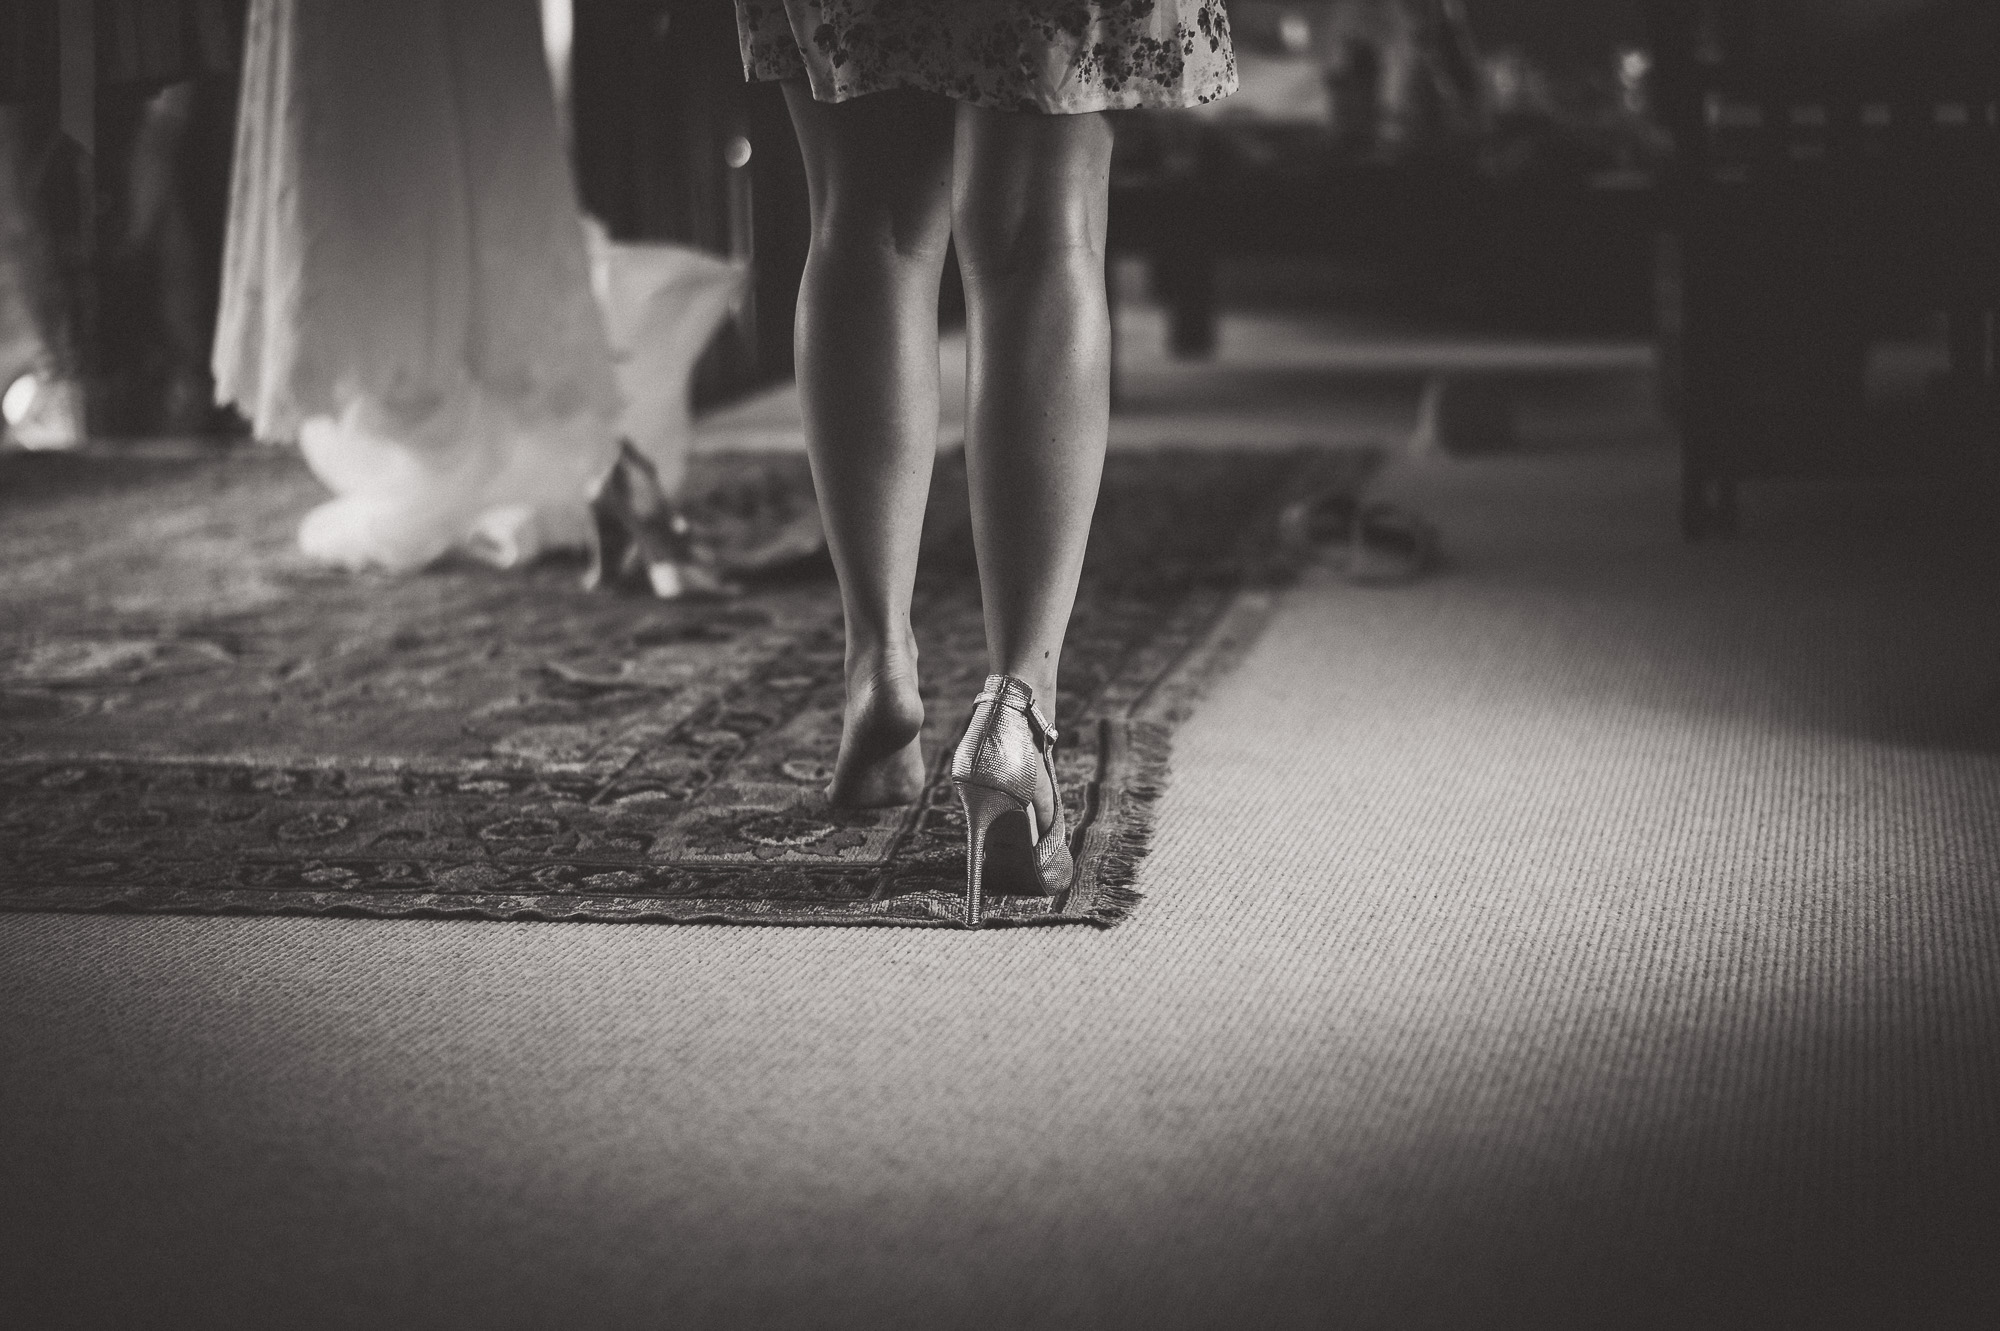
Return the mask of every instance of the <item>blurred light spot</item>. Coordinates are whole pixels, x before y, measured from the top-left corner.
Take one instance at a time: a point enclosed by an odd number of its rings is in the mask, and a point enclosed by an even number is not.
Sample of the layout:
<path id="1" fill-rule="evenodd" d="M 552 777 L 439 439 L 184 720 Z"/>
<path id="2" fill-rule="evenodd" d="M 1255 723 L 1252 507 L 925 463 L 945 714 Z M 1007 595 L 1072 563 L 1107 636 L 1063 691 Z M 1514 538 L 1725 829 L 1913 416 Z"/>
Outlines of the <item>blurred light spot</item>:
<path id="1" fill-rule="evenodd" d="M 20 376 L 9 385 L 0 401 L 0 412 L 9 426 L 17 425 L 26 418 L 40 387 L 35 375 L 28 373 Z"/>
<path id="2" fill-rule="evenodd" d="M 574 19 L 573 0 L 541 0 L 540 6 L 545 54 L 551 73 L 559 103 L 567 101 L 574 34 Z"/>
<path id="3" fill-rule="evenodd" d="M 1644 83 L 1652 67 L 1651 55 L 1645 50 L 1633 48 L 1622 51 L 1619 57 L 1619 76 L 1622 84 L 1627 88 L 1636 88 Z"/>
<path id="4" fill-rule="evenodd" d="M 1281 43 L 1288 52 L 1299 53 L 1306 51 L 1311 44 L 1311 27 L 1309 21 L 1302 15 L 1295 13 L 1287 13 L 1280 20 L 1279 35 Z"/>
<path id="5" fill-rule="evenodd" d="M 752 146 L 747 138 L 741 135 L 732 137 L 725 146 L 724 157 L 728 166 L 733 169 L 740 169 L 747 165 L 752 155 Z"/>

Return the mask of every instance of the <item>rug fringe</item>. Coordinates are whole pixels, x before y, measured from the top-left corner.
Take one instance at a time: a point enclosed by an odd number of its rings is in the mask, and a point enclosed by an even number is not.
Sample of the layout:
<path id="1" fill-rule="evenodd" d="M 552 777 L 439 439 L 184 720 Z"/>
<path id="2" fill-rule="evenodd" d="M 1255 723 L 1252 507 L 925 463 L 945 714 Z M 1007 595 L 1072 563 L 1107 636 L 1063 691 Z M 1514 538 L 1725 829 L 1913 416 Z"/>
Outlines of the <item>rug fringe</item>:
<path id="1" fill-rule="evenodd" d="M 1172 734 L 1216 683 L 1239 666 L 1275 617 L 1281 589 L 1292 584 L 1314 556 L 1311 546 L 1282 540 L 1280 508 L 1245 536 L 1245 550 L 1260 552 L 1261 576 L 1235 593 L 1198 650 L 1183 659 L 1153 693 L 1148 709 L 1156 719 L 1128 719 L 1122 723 L 1125 757 L 1131 771 L 1114 814 L 1117 830 L 1099 856 L 1095 897 L 1081 918 L 1106 929 L 1127 919 L 1145 898 L 1136 885 L 1140 865 L 1152 849 L 1160 805 L 1171 780 Z M 1286 490 L 1291 497 L 1332 491 L 1358 493 L 1383 458 L 1383 450 L 1330 450 L 1302 449 Z"/>
<path id="2" fill-rule="evenodd" d="M 1150 851 L 1157 826 L 1158 810 L 1171 774 L 1171 732 L 1168 726 L 1155 722 L 1127 722 L 1122 725 L 1124 754 L 1131 771 L 1118 800 L 1117 831 L 1100 855 L 1096 874 L 1097 893 L 1084 918 L 1105 928 L 1128 918 L 1144 898 L 1136 886 L 1139 865 Z"/>
<path id="3" fill-rule="evenodd" d="M 1279 598 L 1271 592 L 1238 593 L 1200 651 L 1182 662 L 1169 687 L 1156 694 L 1155 708 L 1160 720 L 1129 720 L 1122 723 L 1125 757 L 1130 771 L 1117 808 L 1117 830 L 1099 859 L 1097 896 L 1082 918 L 1106 928 L 1126 920 L 1145 898 L 1136 885 L 1140 864 L 1151 851 L 1161 803 L 1172 780 L 1172 735 L 1208 691 L 1242 662 L 1275 616 Z"/>

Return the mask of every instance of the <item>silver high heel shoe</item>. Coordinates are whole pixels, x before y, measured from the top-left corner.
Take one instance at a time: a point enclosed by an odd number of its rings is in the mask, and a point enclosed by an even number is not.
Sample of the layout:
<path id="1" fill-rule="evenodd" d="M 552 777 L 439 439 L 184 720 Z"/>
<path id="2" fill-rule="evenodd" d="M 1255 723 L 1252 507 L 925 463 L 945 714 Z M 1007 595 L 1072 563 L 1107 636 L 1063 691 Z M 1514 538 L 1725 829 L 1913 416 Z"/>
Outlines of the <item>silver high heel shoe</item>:
<path id="1" fill-rule="evenodd" d="M 954 755 L 951 776 L 964 813 L 967 833 L 966 926 L 977 929 L 982 921 L 984 895 L 989 886 L 998 895 L 1052 896 L 1067 887 L 1074 870 L 1063 806 L 1057 789 L 1053 825 L 1040 829 L 1034 802 L 1038 768 L 1055 788 L 1053 753 L 1058 733 L 1037 707 L 1030 686 L 1013 676 L 990 675 L 976 701 L 972 720 Z"/>

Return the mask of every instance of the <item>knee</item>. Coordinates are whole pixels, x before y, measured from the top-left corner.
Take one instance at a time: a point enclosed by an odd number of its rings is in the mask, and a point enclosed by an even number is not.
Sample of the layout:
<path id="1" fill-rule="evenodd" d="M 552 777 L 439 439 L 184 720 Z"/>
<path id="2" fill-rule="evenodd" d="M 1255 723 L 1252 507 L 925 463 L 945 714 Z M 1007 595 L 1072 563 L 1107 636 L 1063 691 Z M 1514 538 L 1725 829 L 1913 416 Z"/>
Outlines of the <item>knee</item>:
<path id="1" fill-rule="evenodd" d="M 811 247 L 814 259 L 852 266 L 919 272 L 942 268 L 951 233 L 947 219 L 905 216 L 892 209 L 830 207 L 814 219 Z"/>
<path id="2" fill-rule="evenodd" d="M 1103 230 L 1083 207 L 1030 199 L 996 201 L 990 207 L 971 202 L 957 211 L 953 234 L 961 270 L 968 283 L 1004 285 L 1054 273 L 1101 266 L 1104 253 Z"/>

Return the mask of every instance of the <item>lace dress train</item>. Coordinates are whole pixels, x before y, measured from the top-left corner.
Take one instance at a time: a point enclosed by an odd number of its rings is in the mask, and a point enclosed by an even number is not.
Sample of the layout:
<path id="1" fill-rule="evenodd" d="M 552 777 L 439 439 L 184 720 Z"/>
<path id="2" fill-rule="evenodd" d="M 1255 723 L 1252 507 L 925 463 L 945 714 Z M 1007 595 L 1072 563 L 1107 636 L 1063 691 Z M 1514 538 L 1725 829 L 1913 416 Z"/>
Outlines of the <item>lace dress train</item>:
<path id="1" fill-rule="evenodd" d="M 534 0 L 254 0 L 250 15 L 221 309 L 213 362 L 218 399 L 239 405 L 264 440 L 297 440 L 314 471 L 337 495 L 307 518 L 299 536 L 308 553 L 349 566 L 418 567 L 457 545 L 506 565 L 551 547 L 590 544 L 589 492 L 616 458 L 621 402 L 604 318 L 592 293 L 590 256 L 564 147 Z"/>

